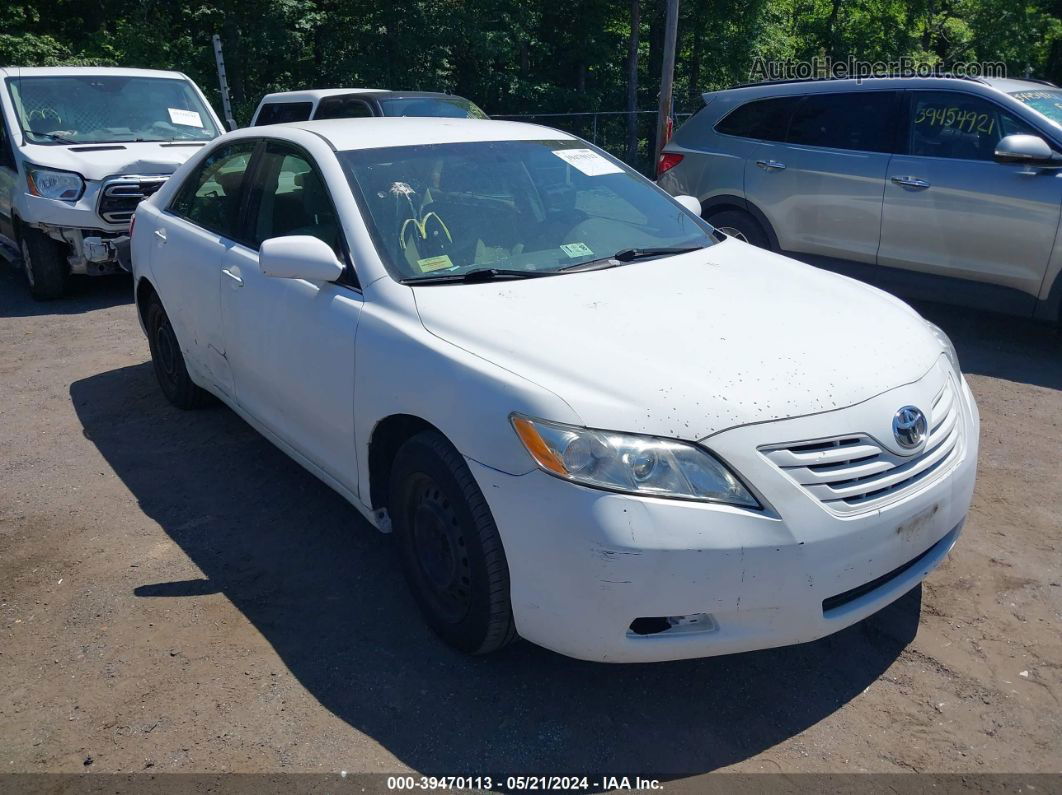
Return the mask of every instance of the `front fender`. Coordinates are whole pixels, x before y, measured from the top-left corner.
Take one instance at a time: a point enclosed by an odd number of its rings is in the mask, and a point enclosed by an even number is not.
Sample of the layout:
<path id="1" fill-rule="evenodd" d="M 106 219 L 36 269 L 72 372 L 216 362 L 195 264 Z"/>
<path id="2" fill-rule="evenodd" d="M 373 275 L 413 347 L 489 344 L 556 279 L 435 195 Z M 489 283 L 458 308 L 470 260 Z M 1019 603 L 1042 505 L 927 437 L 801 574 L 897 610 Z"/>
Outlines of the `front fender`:
<path id="1" fill-rule="evenodd" d="M 514 411 L 576 424 L 580 421 L 574 410 L 557 395 L 517 374 L 458 347 L 426 331 L 416 312 L 411 289 L 392 283 L 388 289 L 395 301 L 367 300 L 357 333 L 354 407 L 360 495 L 369 495 L 369 444 L 376 425 L 391 415 L 402 414 L 418 417 L 439 429 L 461 454 L 491 468 L 513 475 L 525 474 L 536 467 L 510 425 L 509 416 Z"/>

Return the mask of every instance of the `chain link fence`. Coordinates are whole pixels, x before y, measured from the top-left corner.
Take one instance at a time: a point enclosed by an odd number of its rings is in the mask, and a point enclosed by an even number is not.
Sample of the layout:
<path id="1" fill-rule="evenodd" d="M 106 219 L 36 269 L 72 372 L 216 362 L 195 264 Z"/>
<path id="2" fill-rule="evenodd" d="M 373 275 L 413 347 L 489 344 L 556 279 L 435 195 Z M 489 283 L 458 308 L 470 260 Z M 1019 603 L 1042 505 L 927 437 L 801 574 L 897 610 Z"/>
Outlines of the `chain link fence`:
<path id="1" fill-rule="evenodd" d="M 632 155 L 628 158 L 627 143 L 629 113 L 625 111 L 570 112 L 560 113 L 508 114 L 492 114 L 492 118 L 525 122 L 553 127 L 578 136 L 599 146 L 651 178 L 655 177 L 651 143 L 656 137 L 657 110 L 634 111 L 637 134 L 637 143 Z M 676 128 L 692 115 L 691 113 L 676 113 L 674 118 Z"/>

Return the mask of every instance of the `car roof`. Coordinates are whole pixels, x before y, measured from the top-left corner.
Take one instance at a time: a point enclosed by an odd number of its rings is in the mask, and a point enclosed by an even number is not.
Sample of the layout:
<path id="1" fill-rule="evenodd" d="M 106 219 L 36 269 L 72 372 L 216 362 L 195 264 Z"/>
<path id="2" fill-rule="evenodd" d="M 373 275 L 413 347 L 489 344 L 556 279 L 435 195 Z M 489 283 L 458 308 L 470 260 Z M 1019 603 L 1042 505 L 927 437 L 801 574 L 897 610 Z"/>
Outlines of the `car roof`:
<path id="1" fill-rule="evenodd" d="M 418 91 L 405 91 L 369 88 L 330 88 L 292 91 L 271 93 L 264 96 L 260 102 L 285 102 L 316 101 L 325 97 L 341 95 L 348 95 L 371 94 L 378 98 L 409 98 L 432 97 L 453 97 L 459 99 L 463 98 L 440 92 Z"/>
<path id="2" fill-rule="evenodd" d="M 371 118 L 320 120 L 246 128 L 247 135 L 259 134 L 265 129 L 279 132 L 285 128 L 298 128 L 314 133 L 327 141 L 338 151 L 429 144 L 525 140 L 577 140 L 574 135 L 551 128 L 527 123 L 484 119 L 461 119 L 445 117 L 377 117 Z"/>
<path id="3" fill-rule="evenodd" d="M 316 89 L 276 92 L 264 95 L 261 102 L 285 102 L 314 101 L 328 96 L 365 93 L 386 93 L 387 89 L 359 88 L 331 88 L 327 89 Z"/>
<path id="4" fill-rule="evenodd" d="M 10 77 L 105 76 L 124 77 L 147 77 L 188 80 L 187 76 L 182 72 L 132 68 L 71 66 L 57 67 L 30 67 L 8 66 L 0 68 L 0 74 Z"/>
<path id="5" fill-rule="evenodd" d="M 906 89 L 954 88 L 961 86 L 965 88 L 977 87 L 1002 91 L 1007 93 L 1038 88 L 1056 88 L 1053 84 L 1041 81 L 995 78 L 968 78 L 953 76 L 941 76 L 909 77 L 898 76 L 892 77 L 840 78 L 822 78 L 802 80 L 782 80 L 743 84 L 719 91 L 703 93 L 702 97 L 706 103 L 715 95 L 740 92 L 753 96 L 778 96 L 845 91 L 864 91 Z"/>
<path id="6" fill-rule="evenodd" d="M 1044 89 L 1057 89 L 1055 85 L 1046 81 L 1040 81 L 1009 78 L 987 78 L 983 81 L 993 88 L 1009 93 L 1031 90 Z"/>

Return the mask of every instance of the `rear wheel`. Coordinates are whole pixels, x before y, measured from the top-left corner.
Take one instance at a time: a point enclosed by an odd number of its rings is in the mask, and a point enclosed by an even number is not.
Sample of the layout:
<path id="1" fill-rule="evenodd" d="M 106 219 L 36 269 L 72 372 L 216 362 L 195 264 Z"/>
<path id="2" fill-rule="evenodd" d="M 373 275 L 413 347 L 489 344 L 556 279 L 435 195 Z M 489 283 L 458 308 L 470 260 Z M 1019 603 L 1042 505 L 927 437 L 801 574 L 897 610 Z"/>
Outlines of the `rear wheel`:
<path id="1" fill-rule="evenodd" d="M 461 455 L 436 431 L 424 431 L 409 439 L 398 451 L 391 471 L 389 508 L 404 573 L 427 623 L 448 644 L 468 654 L 486 654 L 509 644 L 516 636 L 510 602 L 508 567 L 498 530 L 485 500 Z"/>
<path id="2" fill-rule="evenodd" d="M 738 210 L 724 210 L 713 214 L 707 218 L 708 222 L 719 231 L 729 236 L 758 247 L 770 249 L 769 240 L 762 227 L 751 214 Z"/>
<path id="3" fill-rule="evenodd" d="M 211 403 L 211 395 L 193 382 L 188 374 L 181 350 L 167 315 L 158 299 L 153 299 L 148 307 L 146 315 L 146 324 L 151 356 L 157 379 L 166 398 L 175 406 L 182 409 L 195 409 Z"/>
<path id="4" fill-rule="evenodd" d="M 66 247 L 61 243 L 52 239 L 39 230 L 23 226 L 19 231 L 21 253 L 24 270 L 32 297 L 41 301 L 59 298 L 66 293 L 69 269 L 66 259 Z"/>

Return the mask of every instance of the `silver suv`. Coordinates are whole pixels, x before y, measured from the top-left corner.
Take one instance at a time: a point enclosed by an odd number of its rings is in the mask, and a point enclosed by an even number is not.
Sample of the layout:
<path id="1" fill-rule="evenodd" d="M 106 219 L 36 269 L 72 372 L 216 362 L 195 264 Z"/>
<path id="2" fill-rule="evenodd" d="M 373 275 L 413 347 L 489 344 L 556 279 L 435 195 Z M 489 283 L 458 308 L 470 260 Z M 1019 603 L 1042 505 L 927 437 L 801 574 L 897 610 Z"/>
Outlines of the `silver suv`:
<path id="1" fill-rule="evenodd" d="M 658 184 L 673 195 L 690 194 L 701 199 L 704 217 L 726 234 L 882 285 L 894 292 L 1059 321 L 1062 302 L 1062 242 L 1058 241 L 1062 200 L 1062 89 L 1042 82 L 999 79 L 922 78 L 881 78 L 764 83 L 704 94 L 705 106 L 677 131 L 658 163 Z"/>

